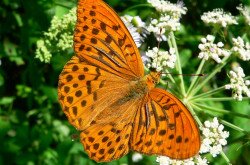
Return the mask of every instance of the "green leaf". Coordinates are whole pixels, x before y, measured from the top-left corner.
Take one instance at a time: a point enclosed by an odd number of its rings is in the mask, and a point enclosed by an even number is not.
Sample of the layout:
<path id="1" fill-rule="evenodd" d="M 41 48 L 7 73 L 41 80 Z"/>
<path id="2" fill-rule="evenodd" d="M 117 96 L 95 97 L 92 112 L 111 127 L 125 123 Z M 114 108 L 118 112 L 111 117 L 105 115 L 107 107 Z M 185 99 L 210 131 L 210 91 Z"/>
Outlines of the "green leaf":
<path id="1" fill-rule="evenodd" d="M 53 103 L 57 103 L 58 102 L 57 99 L 58 101 L 57 89 L 54 87 L 46 86 L 42 86 L 41 89 L 45 96 L 47 96 L 48 100 L 49 100 Z"/>
<path id="2" fill-rule="evenodd" d="M 0 105 L 7 105 L 12 104 L 15 98 L 16 97 L 3 97 L 1 98 L 0 99 Z"/>
<path id="3" fill-rule="evenodd" d="M 249 115 L 250 115 L 249 106 L 250 108 L 249 101 L 238 101 L 231 104 L 232 106 L 233 111 L 244 114 Z M 240 127 L 246 131 L 250 132 L 249 121 L 249 119 L 241 118 L 234 118 L 233 121 L 234 119 L 234 124 Z"/>
<path id="4" fill-rule="evenodd" d="M 4 137 L 5 135 L 6 137 L 7 132 L 11 129 L 11 125 L 9 121 L 10 120 L 7 120 L 2 117 L 0 117 L 0 137 L 1 141 L 5 139 L 3 139 Z"/>

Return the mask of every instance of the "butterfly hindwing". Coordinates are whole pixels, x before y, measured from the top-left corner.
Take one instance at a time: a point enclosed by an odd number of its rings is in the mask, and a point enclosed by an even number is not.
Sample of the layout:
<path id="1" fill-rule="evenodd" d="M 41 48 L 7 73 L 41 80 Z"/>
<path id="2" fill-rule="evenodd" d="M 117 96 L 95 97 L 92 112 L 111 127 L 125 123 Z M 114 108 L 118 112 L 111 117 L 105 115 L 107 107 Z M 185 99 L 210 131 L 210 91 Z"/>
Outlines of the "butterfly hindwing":
<path id="1" fill-rule="evenodd" d="M 198 128 L 193 117 L 184 105 L 175 97 L 171 94 L 164 90 L 156 88 L 151 90 L 145 100 L 144 106 L 142 106 L 141 110 L 137 112 L 134 124 L 131 141 L 131 149 L 142 153 L 149 154 L 164 155 L 174 159 L 183 159 L 188 158 L 195 155 L 199 151 L 200 145 L 200 140 Z"/>
<path id="2" fill-rule="evenodd" d="M 133 100 L 127 101 L 121 104 L 121 100 L 118 100 L 114 103 L 109 106 L 100 113 L 90 125 L 89 127 L 82 131 L 81 136 L 81 141 L 84 147 L 90 158 L 98 162 L 108 162 L 119 158 L 128 153 L 130 149 L 129 146 L 133 124 L 135 111 L 137 111 L 141 104 L 141 99 L 137 99 Z"/>
<path id="3" fill-rule="evenodd" d="M 140 77 L 144 75 L 144 70 L 141 58 L 138 50 L 130 34 L 124 24 L 116 13 L 106 4 L 101 0 L 79 0 L 78 4 L 77 15 L 77 22 L 75 30 L 74 39 L 74 48 L 77 56 L 88 62 L 101 68 L 109 71 L 116 75 L 130 80 L 136 77 Z"/>

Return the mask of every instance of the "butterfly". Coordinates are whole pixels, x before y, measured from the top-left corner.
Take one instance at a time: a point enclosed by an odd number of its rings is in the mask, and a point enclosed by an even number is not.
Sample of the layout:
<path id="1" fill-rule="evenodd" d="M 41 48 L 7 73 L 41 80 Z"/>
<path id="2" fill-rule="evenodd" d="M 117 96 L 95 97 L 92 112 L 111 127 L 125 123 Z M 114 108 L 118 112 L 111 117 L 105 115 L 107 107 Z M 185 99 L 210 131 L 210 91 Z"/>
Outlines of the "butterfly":
<path id="1" fill-rule="evenodd" d="M 162 89 L 155 87 L 160 79 L 161 73 L 153 71 L 149 75 L 144 75 L 144 67 L 137 47 L 126 27 L 114 10 L 101 0 L 78 0 L 77 21 L 74 36 L 74 47 L 75 55 L 67 63 L 64 67 L 59 77 L 58 91 L 59 101 L 69 121 L 80 133 L 80 140 L 83 145 L 85 150 L 90 158 L 98 162 L 108 162 L 119 158 L 125 155 L 131 150 L 150 155 L 164 155 L 174 159 L 185 159 L 193 156 L 198 153 L 200 146 L 200 137 L 199 130 L 195 121 L 191 114 L 184 104 L 172 94 Z"/>

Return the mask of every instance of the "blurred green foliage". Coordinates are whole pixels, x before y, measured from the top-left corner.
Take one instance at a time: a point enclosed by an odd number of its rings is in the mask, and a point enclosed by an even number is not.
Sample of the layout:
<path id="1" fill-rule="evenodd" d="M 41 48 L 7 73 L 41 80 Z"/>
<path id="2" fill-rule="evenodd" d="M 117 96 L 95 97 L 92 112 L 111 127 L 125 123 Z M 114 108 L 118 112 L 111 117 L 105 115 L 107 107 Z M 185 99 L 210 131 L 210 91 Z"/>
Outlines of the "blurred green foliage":
<path id="1" fill-rule="evenodd" d="M 60 17 L 69 11 L 72 7 L 76 6 L 76 0 L 32 0 L 2 0 L 0 3 L 0 165 L 12 164 L 23 165 L 35 165 L 43 164 L 47 165 L 60 164 L 95 164 L 94 161 L 89 160 L 77 138 L 71 138 L 78 135 L 74 128 L 70 126 L 59 105 L 57 99 L 57 88 L 58 76 L 63 66 L 72 54 L 65 54 L 62 56 L 53 56 L 50 64 L 41 63 L 38 59 L 35 59 L 36 41 L 42 37 L 44 32 L 49 28 L 51 19 L 55 15 Z M 208 27 L 204 26 L 200 19 L 201 13 L 217 8 L 222 8 L 227 11 L 229 11 L 234 15 L 239 13 L 235 7 L 241 3 L 250 5 L 250 0 L 241 1 L 237 0 L 205 0 L 201 1 L 197 0 L 184 0 L 184 4 L 188 8 L 188 12 L 181 21 L 185 27 L 181 33 L 177 35 L 178 39 L 178 43 L 185 57 L 192 58 L 197 55 L 198 47 L 197 49 L 198 42 L 197 38 L 210 32 Z M 233 164 L 250 164 L 249 155 L 250 155 L 249 142 L 249 137 L 242 136 L 234 131 L 230 138 L 232 145 L 227 146 L 228 156 Z M 114 7 L 117 12 L 122 12 L 126 9 L 136 5 L 145 3 L 145 0 L 107 0 L 107 3 Z M 247 114 L 249 114 L 249 102 L 243 103 L 234 103 L 226 105 L 235 111 Z M 148 12 L 154 11 L 148 8 L 141 7 L 125 11 L 132 14 L 139 14 L 142 18 L 146 17 Z M 250 121 L 246 119 L 235 118 L 233 123 L 249 131 L 249 127 Z M 108 164 L 113 165 L 125 163 L 132 164 L 131 159 L 131 153 L 130 155 Z M 141 164 L 145 165 L 156 164 L 155 157 L 144 157 L 143 160 L 135 164 Z M 191 73 L 195 71 L 195 67 L 189 67 L 199 62 L 194 60 L 193 63 L 186 63 L 188 69 L 187 73 Z M 248 63 L 242 63 L 245 67 L 247 76 L 250 72 Z M 217 158 L 215 164 L 223 164 L 224 162 L 222 158 Z M 223 75 L 220 81 L 225 81 L 226 77 Z M 233 118 L 231 115 L 226 118 Z"/>

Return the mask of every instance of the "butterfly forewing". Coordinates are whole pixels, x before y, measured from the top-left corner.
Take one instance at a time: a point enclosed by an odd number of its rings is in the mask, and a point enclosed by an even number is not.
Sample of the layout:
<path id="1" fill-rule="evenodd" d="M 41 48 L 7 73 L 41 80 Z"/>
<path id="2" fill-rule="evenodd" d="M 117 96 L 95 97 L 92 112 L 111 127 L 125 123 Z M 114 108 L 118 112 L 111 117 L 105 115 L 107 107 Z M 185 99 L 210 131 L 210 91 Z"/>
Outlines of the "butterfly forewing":
<path id="1" fill-rule="evenodd" d="M 59 100 L 63 108 L 64 112 L 67 116 L 71 124 L 75 126 L 78 130 L 82 130 L 89 125 L 92 120 L 106 107 L 114 101 L 118 99 L 115 92 L 123 90 L 128 83 L 127 80 L 125 80 L 95 66 L 89 64 L 84 61 L 81 61 L 78 57 L 74 56 L 64 67 L 63 71 L 60 75 L 59 80 L 58 90 Z"/>
<path id="2" fill-rule="evenodd" d="M 142 153 L 149 154 L 165 155 L 171 158 L 176 159 L 185 159 L 195 155 L 199 150 L 200 146 L 200 142 L 199 131 L 194 119 L 190 113 L 184 105 L 176 98 L 171 94 L 159 88 L 154 88 L 156 89 L 151 90 L 147 97 L 144 105 L 141 110 L 137 113 L 135 118 L 131 141 L 131 149 Z"/>
<path id="3" fill-rule="evenodd" d="M 74 38 L 76 55 L 92 64 L 109 71 L 114 74 L 124 78 L 130 80 L 136 77 L 141 77 L 144 75 L 144 71 L 143 66 L 139 52 L 130 34 L 121 20 L 110 7 L 100 0 L 80 0 L 78 4 L 77 15 L 77 21 Z"/>

